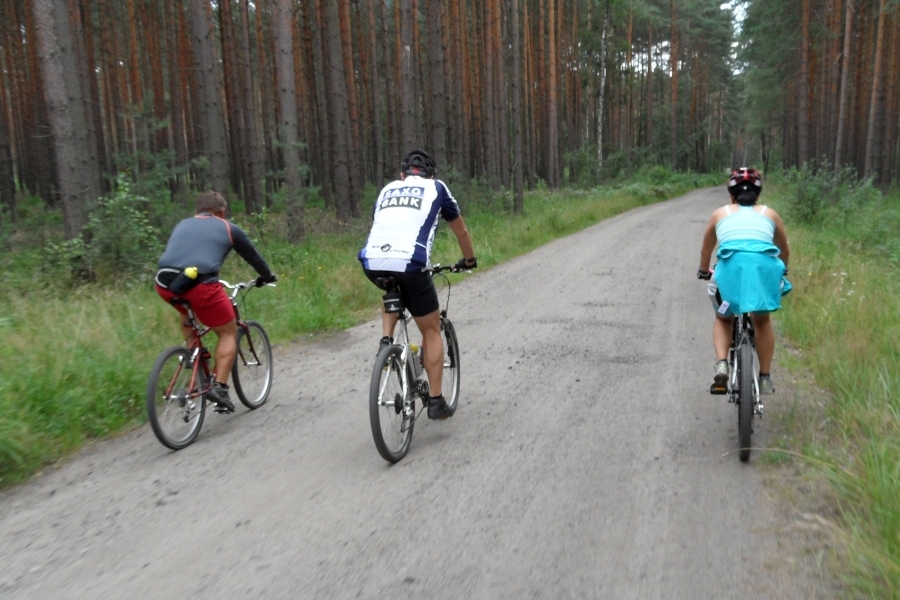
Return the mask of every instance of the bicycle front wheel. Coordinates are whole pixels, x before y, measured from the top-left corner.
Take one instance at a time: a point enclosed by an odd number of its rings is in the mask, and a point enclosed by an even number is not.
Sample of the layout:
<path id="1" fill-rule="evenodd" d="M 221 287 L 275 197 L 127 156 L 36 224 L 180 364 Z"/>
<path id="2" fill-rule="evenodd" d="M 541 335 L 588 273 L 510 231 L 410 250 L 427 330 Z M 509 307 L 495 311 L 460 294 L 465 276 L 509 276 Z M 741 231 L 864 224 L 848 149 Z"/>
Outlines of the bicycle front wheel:
<path id="1" fill-rule="evenodd" d="M 383 349 L 376 359 L 371 380 L 369 405 L 370 411 L 370 422 L 374 441 L 379 454 L 388 462 L 395 463 L 402 459 L 408 451 L 414 426 L 414 406 L 411 392 L 404 395 L 403 378 L 403 370 L 405 366 L 401 360 L 401 347 L 393 345 Z"/>
<path id="2" fill-rule="evenodd" d="M 241 402 L 248 408 L 252 410 L 262 406 L 266 401 L 270 391 L 273 377 L 272 350 L 270 342 L 264 328 L 256 321 L 246 321 L 246 330 L 242 325 L 238 325 L 237 346 L 237 353 L 232 368 L 232 376 L 236 393 Z"/>
<path id="3" fill-rule="evenodd" d="M 754 389 L 754 380 L 753 349 L 748 340 L 739 347 L 738 368 L 739 395 L 738 418 L 740 451 L 739 456 L 741 461 L 745 462 L 749 460 L 753 427 L 753 418 L 755 394 Z"/>
<path id="4" fill-rule="evenodd" d="M 459 396 L 460 386 L 460 355 L 457 337 L 451 321 L 445 315 L 442 319 L 442 327 L 445 339 L 442 385 L 442 391 L 446 402 L 449 408 L 455 412 Z"/>
<path id="5" fill-rule="evenodd" d="M 191 359 L 192 351 L 179 347 L 172 347 L 160 354 L 153 367 L 149 378 L 146 399 L 148 418 L 155 435 L 164 446 L 174 450 L 179 450 L 191 444 L 199 433 L 204 417 L 205 399 L 202 393 L 205 386 L 204 376 L 202 368 L 195 369 Z"/>

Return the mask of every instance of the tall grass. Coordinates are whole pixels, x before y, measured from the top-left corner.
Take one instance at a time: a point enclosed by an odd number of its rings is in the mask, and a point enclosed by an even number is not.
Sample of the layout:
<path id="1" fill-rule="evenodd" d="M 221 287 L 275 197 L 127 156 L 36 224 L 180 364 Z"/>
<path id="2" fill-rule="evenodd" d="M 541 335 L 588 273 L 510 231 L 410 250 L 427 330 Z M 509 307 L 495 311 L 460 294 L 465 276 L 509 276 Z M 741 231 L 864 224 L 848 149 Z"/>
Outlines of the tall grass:
<path id="1" fill-rule="evenodd" d="M 0 450 L 0 487 L 20 481 L 44 466 L 89 442 L 143 423 L 146 377 L 155 357 L 163 348 L 179 343 L 178 317 L 172 308 L 160 301 L 150 285 L 151 265 L 145 273 L 128 273 L 127 285 L 81 284 L 61 271 L 82 248 L 47 258 L 46 248 L 20 250 L 0 255 Z M 250 218 L 237 216 L 280 278 L 278 287 L 251 291 L 241 315 L 262 322 L 275 343 L 285 343 L 314 332 L 344 328 L 376 316 L 381 295 L 366 279 L 355 257 L 367 236 L 368 222 L 364 219 L 345 227 L 341 233 L 311 234 L 306 242 L 294 246 L 284 241 L 284 215 L 269 213 Z M 486 268 L 631 208 L 660 201 L 702 186 L 720 183 L 721 176 L 673 175 L 658 171 L 640 181 L 588 191 L 533 192 L 526 195 L 524 214 L 510 214 L 510 195 L 492 193 L 475 181 L 452 186 L 473 236 L 480 267 Z M 435 262 L 450 263 L 459 259 L 459 249 L 447 226 L 440 227 L 433 257 Z M 230 258 L 221 275 L 232 283 L 256 275 L 239 259 Z M 134 227 L 144 230 L 147 224 L 136 221 Z M 156 257 L 144 257 L 152 264 Z"/>
<path id="2" fill-rule="evenodd" d="M 824 460 L 825 467 L 811 466 L 813 476 L 823 475 L 832 485 L 839 505 L 852 559 L 847 579 L 859 592 L 874 598 L 900 598 L 900 392 L 900 259 L 895 250 L 900 229 L 900 193 L 884 196 L 868 188 L 866 201 L 854 204 L 851 215 L 838 203 L 826 204 L 817 218 L 801 218 L 796 206 L 805 199 L 798 191 L 805 179 L 795 178 L 776 189 L 776 206 L 790 217 L 787 224 L 792 250 L 790 277 L 795 286 L 788 309 L 779 313 L 779 329 L 801 349 L 800 363 L 811 372 L 817 385 L 827 391 L 828 437 L 807 436 L 807 451 Z"/>

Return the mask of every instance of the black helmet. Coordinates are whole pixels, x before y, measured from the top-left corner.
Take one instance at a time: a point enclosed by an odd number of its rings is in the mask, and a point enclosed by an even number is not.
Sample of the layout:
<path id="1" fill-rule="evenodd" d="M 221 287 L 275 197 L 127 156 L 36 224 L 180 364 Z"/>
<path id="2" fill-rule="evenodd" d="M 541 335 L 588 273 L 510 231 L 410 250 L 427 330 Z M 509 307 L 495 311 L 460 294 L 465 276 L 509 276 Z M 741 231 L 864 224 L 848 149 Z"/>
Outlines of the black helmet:
<path id="1" fill-rule="evenodd" d="M 423 150 L 419 149 L 415 149 L 406 156 L 401 163 L 401 172 L 411 175 L 424 175 L 427 177 L 433 177 L 436 173 L 436 162 Z"/>
<path id="2" fill-rule="evenodd" d="M 728 190 L 731 195 L 736 197 L 743 192 L 752 191 L 759 195 L 762 189 L 762 183 L 760 174 L 755 169 L 743 167 L 734 171 L 730 177 L 727 186 Z"/>

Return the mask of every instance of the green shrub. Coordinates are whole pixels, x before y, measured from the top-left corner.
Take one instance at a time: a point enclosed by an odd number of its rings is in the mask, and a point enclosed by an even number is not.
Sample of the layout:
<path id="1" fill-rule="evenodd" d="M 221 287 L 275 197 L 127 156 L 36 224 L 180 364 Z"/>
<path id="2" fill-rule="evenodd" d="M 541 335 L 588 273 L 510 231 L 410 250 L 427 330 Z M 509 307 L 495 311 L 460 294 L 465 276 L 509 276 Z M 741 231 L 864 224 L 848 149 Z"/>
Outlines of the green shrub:
<path id="1" fill-rule="evenodd" d="M 160 231 L 149 223 L 146 213 L 136 208 L 148 204 L 147 198 L 131 193 L 129 180 L 120 176 L 116 191 L 108 198 L 101 199 L 91 214 L 88 223 L 77 238 L 58 243 L 47 244 L 45 269 L 52 279 L 58 278 L 70 286 L 88 282 L 97 282 L 118 286 L 140 282 L 149 281 L 162 248 Z"/>

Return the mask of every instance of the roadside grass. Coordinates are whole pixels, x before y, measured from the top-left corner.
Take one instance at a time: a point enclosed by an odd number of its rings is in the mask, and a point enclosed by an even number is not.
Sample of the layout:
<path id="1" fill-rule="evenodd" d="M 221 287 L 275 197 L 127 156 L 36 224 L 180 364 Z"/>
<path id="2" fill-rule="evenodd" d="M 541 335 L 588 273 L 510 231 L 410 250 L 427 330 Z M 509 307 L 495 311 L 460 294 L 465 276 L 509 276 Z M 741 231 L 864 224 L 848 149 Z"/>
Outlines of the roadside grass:
<path id="1" fill-rule="evenodd" d="M 800 351 L 791 360 L 812 374 L 817 387 L 822 388 L 827 420 L 824 429 L 819 424 L 794 420 L 793 425 L 810 478 L 824 477 L 831 484 L 843 522 L 841 536 L 849 549 L 846 582 L 865 597 L 900 598 L 900 393 L 900 262 L 895 250 L 900 224 L 900 193 L 896 192 L 853 207 L 854 214 L 847 216 L 843 207 L 835 207 L 815 220 L 786 219 L 792 249 L 790 277 L 795 287 L 784 310 L 778 314 L 779 331 Z M 777 211 L 790 216 L 797 191 L 792 183 L 769 186 Z M 877 232 L 891 232 L 887 238 Z"/>
<path id="2" fill-rule="evenodd" d="M 64 247 L 51 262 L 45 246 L 0 253 L 0 418 L 0 488 L 22 481 L 47 465 L 93 441 L 131 429 L 145 421 L 144 399 L 147 375 L 157 353 L 179 342 L 178 316 L 157 297 L 147 275 L 142 282 L 115 286 L 94 284 L 76 285 L 60 269 L 68 256 Z M 308 228 L 313 232 L 301 245 L 284 242 L 284 215 L 271 212 L 252 217 L 236 215 L 280 278 L 277 287 L 250 291 L 241 316 L 263 322 L 274 343 L 286 343 L 324 331 L 343 329 L 378 315 L 380 292 L 366 280 L 355 257 L 368 233 L 368 218 L 345 225 L 339 233 L 327 233 L 329 217 L 313 209 L 308 212 Z M 667 174 L 657 170 L 644 179 L 592 190 L 537 191 L 526 194 L 524 215 L 511 213 L 511 195 L 490 193 L 476 182 L 451 184 L 473 236 L 480 269 L 487 268 L 627 210 L 671 198 L 696 188 L 721 184 L 722 175 Z M 446 264 L 458 260 L 460 252 L 448 227 L 441 226 L 436 241 L 432 260 Z M 240 259 L 230 258 L 221 273 L 231 283 L 256 275 Z M 43 230 L 34 238 L 49 239 L 49 234 Z M 135 230 L 146 231 L 144 223 L 135 223 Z"/>

